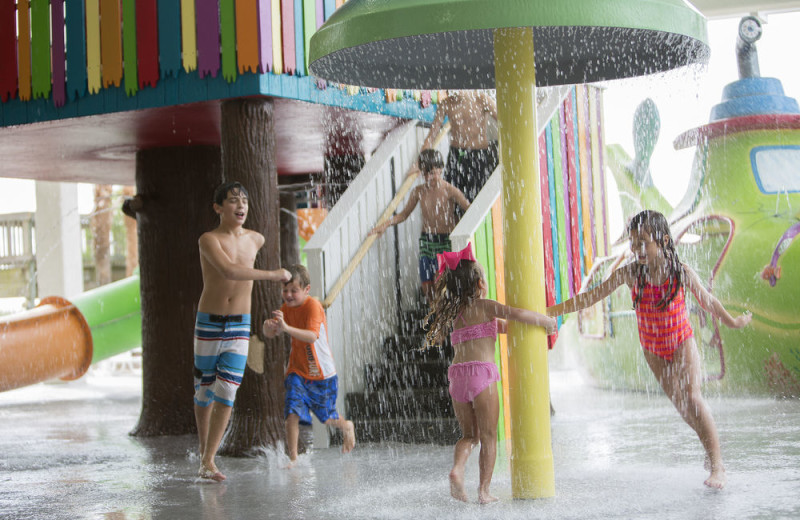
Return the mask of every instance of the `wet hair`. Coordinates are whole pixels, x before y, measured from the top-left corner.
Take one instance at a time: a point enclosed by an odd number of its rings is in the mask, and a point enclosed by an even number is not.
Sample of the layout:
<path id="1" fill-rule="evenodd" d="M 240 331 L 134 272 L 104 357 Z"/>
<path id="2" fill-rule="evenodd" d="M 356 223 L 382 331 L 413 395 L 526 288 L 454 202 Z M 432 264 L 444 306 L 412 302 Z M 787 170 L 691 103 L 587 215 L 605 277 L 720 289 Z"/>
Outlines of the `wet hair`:
<path id="1" fill-rule="evenodd" d="M 455 270 L 446 268 L 434 283 L 434 299 L 430 311 L 425 320 L 427 324 L 426 343 L 426 348 L 442 344 L 451 330 L 456 319 L 466 308 L 481 297 L 481 289 L 480 282 L 484 280 L 483 270 L 478 262 L 467 260 L 461 260 Z"/>
<path id="2" fill-rule="evenodd" d="M 214 201 L 216 204 L 221 206 L 227 197 L 229 192 L 233 193 L 235 195 L 243 194 L 247 198 L 249 198 L 248 192 L 240 182 L 226 182 L 217 187 L 214 193 Z"/>
<path id="3" fill-rule="evenodd" d="M 292 276 L 291 278 L 286 284 L 294 282 L 299 284 L 301 288 L 309 287 L 310 283 L 310 275 L 306 267 L 301 264 L 295 264 L 286 268 Z"/>
<path id="4" fill-rule="evenodd" d="M 423 173 L 427 173 L 435 169 L 440 168 L 438 169 L 444 168 L 444 162 L 441 154 L 438 150 L 430 149 L 425 149 L 420 152 L 418 162 L 420 169 Z"/>
<path id="5" fill-rule="evenodd" d="M 667 290 L 656 305 L 658 309 L 665 309 L 676 296 L 683 283 L 683 266 L 674 247 L 674 241 L 671 234 L 668 222 L 664 215 L 659 212 L 651 210 L 644 210 L 634 216 L 630 221 L 627 227 L 627 232 L 629 236 L 633 231 L 649 233 L 662 250 L 667 263 L 669 285 Z M 648 266 L 637 264 L 635 268 L 636 280 L 636 289 L 633 303 L 634 309 L 638 307 L 646 281 Z"/>

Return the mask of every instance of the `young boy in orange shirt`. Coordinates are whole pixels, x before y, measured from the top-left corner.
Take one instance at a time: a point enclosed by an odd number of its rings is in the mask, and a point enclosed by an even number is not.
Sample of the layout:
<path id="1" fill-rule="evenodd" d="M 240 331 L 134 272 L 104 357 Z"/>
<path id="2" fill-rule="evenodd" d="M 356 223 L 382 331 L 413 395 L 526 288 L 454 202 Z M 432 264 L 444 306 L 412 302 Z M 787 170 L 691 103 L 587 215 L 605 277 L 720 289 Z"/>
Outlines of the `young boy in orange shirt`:
<path id="1" fill-rule="evenodd" d="M 291 349 L 285 382 L 286 395 L 285 408 L 286 448 L 290 459 L 289 468 L 296 464 L 298 453 L 299 424 L 311 425 L 311 411 L 322 423 L 341 429 L 344 438 L 342 453 L 349 453 L 356 443 L 353 422 L 339 417 L 336 407 L 338 388 L 338 378 L 327 333 L 327 322 L 323 307 L 315 298 L 309 297 L 310 275 L 303 265 L 293 265 L 288 270 L 292 277 L 283 287 L 282 296 L 284 303 L 279 310 L 273 312 L 273 318 L 263 321 L 263 333 L 270 339 L 285 331 L 291 338 Z"/>

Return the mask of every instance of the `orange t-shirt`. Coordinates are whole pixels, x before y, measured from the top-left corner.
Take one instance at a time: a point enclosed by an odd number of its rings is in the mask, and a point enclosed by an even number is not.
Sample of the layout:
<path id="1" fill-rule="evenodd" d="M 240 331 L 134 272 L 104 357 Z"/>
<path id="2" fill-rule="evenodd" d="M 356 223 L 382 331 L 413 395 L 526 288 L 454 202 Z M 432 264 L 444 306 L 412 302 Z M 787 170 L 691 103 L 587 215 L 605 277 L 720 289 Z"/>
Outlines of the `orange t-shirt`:
<path id="1" fill-rule="evenodd" d="M 324 310 L 319 301 L 309 295 L 299 307 L 290 307 L 285 304 L 281 307 L 284 317 L 284 321 L 289 325 L 296 328 L 313 331 L 317 336 L 315 343 L 305 343 L 293 337 L 291 341 L 291 350 L 286 374 L 295 373 L 309 380 L 321 380 L 330 378 L 336 374 L 333 356 L 328 339 L 327 328 L 327 322 Z"/>

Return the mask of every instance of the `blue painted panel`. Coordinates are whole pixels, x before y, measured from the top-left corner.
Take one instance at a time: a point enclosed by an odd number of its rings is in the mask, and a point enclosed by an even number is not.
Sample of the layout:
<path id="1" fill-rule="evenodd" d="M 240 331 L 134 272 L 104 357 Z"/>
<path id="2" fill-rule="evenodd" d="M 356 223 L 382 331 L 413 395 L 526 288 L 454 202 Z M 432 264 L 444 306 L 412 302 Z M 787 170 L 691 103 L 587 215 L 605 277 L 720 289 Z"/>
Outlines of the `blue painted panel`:
<path id="1" fill-rule="evenodd" d="M 158 27 L 159 63 L 161 79 L 168 77 L 176 77 L 181 67 L 181 47 L 182 43 L 180 2 L 176 0 L 158 0 L 157 5 Z"/>
<path id="2" fill-rule="evenodd" d="M 303 0 L 294 0 L 295 43 L 296 68 L 295 73 L 298 76 L 306 76 L 305 61 L 305 52 L 303 7 Z"/>
<path id="3" fill-rule="evenodd" d="M 86 34 L 84 0 L 65 0 L 66 57 L 67 63 L 66 101 L 74 100 L 86 95 L 88 86 L 86 71 L 87 66 L 86 55 Z"/>

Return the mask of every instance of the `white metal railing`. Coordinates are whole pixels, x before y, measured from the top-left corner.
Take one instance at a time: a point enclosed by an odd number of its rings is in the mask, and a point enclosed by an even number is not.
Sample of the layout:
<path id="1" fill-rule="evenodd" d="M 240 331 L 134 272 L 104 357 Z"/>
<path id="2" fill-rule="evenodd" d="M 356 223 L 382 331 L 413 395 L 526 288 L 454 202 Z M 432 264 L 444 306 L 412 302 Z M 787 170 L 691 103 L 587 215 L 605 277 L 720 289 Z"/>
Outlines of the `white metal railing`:
<path id="1" fill-rule="evenodd" d="M 25 266 L 35 259 L 33 247 L 34 219 L 34 213 L 16 213 L 0 215 L 0 265 L 16 267 Z"/>
<path id="2" fill-rule="evenodd" d="M 460 250 L 465 247 L 491 210 L 502 190 L 502 181 L 503 169 L 501 163 L 495 170 L 450 235 L 451 244 L 454 251 Z M 559 87 L 542 88 L 537 90 L 537 128 L 541 134 L 566 96 L 571 94 L 573 86 L 557 86 Z"/>

